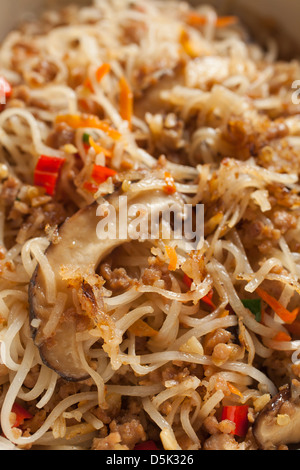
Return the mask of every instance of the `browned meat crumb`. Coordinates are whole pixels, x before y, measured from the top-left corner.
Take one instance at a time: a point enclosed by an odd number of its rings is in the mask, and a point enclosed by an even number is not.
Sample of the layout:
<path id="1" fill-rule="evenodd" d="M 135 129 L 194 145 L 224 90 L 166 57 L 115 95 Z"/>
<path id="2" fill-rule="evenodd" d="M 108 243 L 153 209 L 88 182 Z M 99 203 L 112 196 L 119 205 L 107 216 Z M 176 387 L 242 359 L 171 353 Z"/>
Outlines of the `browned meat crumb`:
<path id="1" fill-rule="evenodd" d="M 93 444 L 91 450 L 129 450 L 127 446 L 121 444 L 121 435 L 117 432 L 112 432 L 114 433 L 110 433 L 107 437 L 101 438 L 96 438 L 94 439 Z"/>
<path id="2" fill-rule="evenodd" d="M 119 268 L 111 269 L 111 263 L 105 261 L 100 267 L 100 272 L 102 276 L 106 281 L 105 286 L 108 289 L 114 291 L 122 291 L 127 289 L 132 286 L 133 280 L 127 274 L 125 268 Z"/>
<path id="3" fill-rule="evenodd" d="M 171 290 L 172 283 L 167 265 L 163 265 L 161 266 L 153 264 L 150 267 L 145 269 L 143 274 L 142 277 L 142 282 L 147 285 L 154 285 L 155 282 L 159 280 L 163 280 L 165 284 L 165 288 L 169 290 L 170 288 Z"/>
<path id="4" fill-rule="evenodd" d="M 56 125 L 54 130 L 49 134 L 47 141 L 47 145 L 48 145 L 53 148 L 58 149 L 62 147 L 66 144 L 74 144 L 75 137 L 75 133 L 73 129 L 70 128 L 67 124 L 63 123 L 60 123 Z"/>
<path id="5" fill-rule="evenodd" d="M 119 425 L 114 419 L 109 426 L 112 433 L 118 432 L 121 437 L 121 443 L 126 446 L 130 449 L 133 449 L 136 443 L 146 440 L 146 434 L 142 425 L 138 419 L 132 418 L 131 420 L 129 417 L 129 420 Z"/>
<path id="6" fill-rule="evenodd" d="M 214 434 L 207 439 L 204 443 L 203 448 L 203 450 L 239 450 L 239 445 L 237 441 L 235 439 L 233 435 L 229 434 L 223 434 L 219 433 L 221 434 Z"/>

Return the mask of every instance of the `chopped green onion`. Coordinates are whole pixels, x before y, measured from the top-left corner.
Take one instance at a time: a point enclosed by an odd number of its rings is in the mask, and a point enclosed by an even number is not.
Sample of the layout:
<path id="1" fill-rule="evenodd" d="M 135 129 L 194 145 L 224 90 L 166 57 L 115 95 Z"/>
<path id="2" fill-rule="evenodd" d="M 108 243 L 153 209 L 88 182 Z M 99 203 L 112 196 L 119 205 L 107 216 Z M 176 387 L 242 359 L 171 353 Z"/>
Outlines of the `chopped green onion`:
<path id="1" fill-rule="evenodd" d="M 83 143 L 90 145 L 89 144 L 90 135 L 86 133 L 84 133 L 83 135 L 83 139 L 82 137 Z"/>
<path id="2" fill-rule="evenodd" d="M 243 305 L 251 311 L 255 316 L 257 322 L 261 322 L 261 299 L 243 299 L 242 301 Z"/>

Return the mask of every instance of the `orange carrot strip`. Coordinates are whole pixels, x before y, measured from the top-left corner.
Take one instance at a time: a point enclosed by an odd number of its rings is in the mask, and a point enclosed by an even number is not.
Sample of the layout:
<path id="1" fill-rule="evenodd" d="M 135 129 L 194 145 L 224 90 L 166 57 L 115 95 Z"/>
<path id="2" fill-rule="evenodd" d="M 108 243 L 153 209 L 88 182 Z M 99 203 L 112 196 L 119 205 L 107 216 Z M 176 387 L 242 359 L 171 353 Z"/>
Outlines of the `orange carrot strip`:
<path id="1" fill-rule="evenodd" d="M 138 319 L 133 325 L 129 327 L 129 331 L 135 335 L 135 336 L 142 337 L 152 337 L 157 335 L 158 331 L 149 326 L 146 322 L 141 319 Z"/>
<path id="2" fill-rule="evenodd" d="M 112 155 L 111 151 L 105 148 L 99 144 L 98 144 L 94 141 L 92 137 L 89 137 L 89 143 L 91 147 L 95 150 L 96 154 L 104 153 L 105 157 L 111 157 Z"/>
<path id="3" fill-rule="evenodd" d="M 187 18 L 186 22 L 191 26 L 202 26 L 206 24 L 207 24 L 207 17 L 199 14 L 195 12 L 190 12 L 187 17 Z M 235 16 L 225 16 L 223 17 L 218 17 L 216 21 L 216 27 L 220 28 L 232 25 L 237 23 L 239 19 Z"/>
<path id="4" fill-rule="evenodd" d="M 278 341 L 291 341 L 292 338 L 286 333 L 282 331 L 279 331 L 273 338 L 273 340 Z"/>
<path id="5" fill-rule="evenodd" d="M 111 68 L 109 63 L 104 63 L 97 69 L 96 74 L 96 78 L 99 83 L 103 78 L 105 75 L 109 73 Z"/>
<path id="6" fill-rule="evenodd" d="M 228 382 L 227 384 L 228 388 L 230 391 L 232 393 L 239 396 L 241 398 L 243 398 L 243 394 L 241 393 L 239 389 L 238 389 L 232 384 Z"/>
<path id="7" fill-rule="evenodd" d="M 77 115 L 67 114 L 65 115 L 58 115 L 56 118 L 56 123 L 65 123 L 74 129 L 83 128 L 96 128 L 101 130 L 104 132 L 114 140 L 120 139 L 121 135 L 120 133 L 111 127 L 109 125 L 106 121 L 101 120 L 95 115 L 85 114 Z"/>
<path id="8" fill-rule="evenodd" d="M 168 256 L 170 260 L 170 264 L 169 264 L 168 268 L 170 271 L 174 271 L 176 270 L 177 262 L 177 255 L 175 250 L 173 247 L 165 246 L 166 251 L 167 255 Z"/>
<path id="9" fill-rule="evenodd" d="M 289 311 L 282 305 L 272 296 L 262 289 L 257 287 L 256 291 L 259 296 L 267 303 L 282 320 L 286 323 L 290 324 L 294 322 L 298 314 L 299 310 L 299 308 L 294 309 L 292 312 Z"/>
<path id="10" fill-rule="evenodd" d="M 193 58 L 195 58 L 199 55 L 195 49 L 194 50 L 193 45 L 187 32 L 183 29 L 182 30 L 180 34 L 179 41 L 179 42 L 182 47 L 182 48 L 186 54 Z"/>
<path id="11" fill-rule="evenodd" d="M 218 17 L 216 24 L 217 27 L 220 28 L 230 26 L 235 24 L 238 22 L 238 18 L 235 16 L 226 16 L 222 17 Z"/>
<path id="12" fill-rule="evenodd" d="M 97 69 L 96 74 L 96 78 L 99 83 L 100 83 L 102 79 L 110 70 L 110 64 L 106 63 L 104 63 Z M 92 92 L 94 92 L 94 89 L 91 81 L 89 77 L 88 77 L 84 80 L 83 85 L 83 86 L 87 88 Z"/>
<path id="13" fill-rule="evenodd" d="M 169 172 L 165 172 L 164 176 L 165 182 L 165 184 L 163 188 L 165 193 L 170 194 L 174 194 L 176 191 L 176 186 L 173 178 Z"/>
<path id="14" fill-rule="evenodd" d="M 124 120 L 128 121 L 130 128 L 132 123 L 133 107 L 133 94 L 129 84 L 125 78 L 126 77 L 122 77 L 119 82 L 120 88 L 120 114 L 123 120 Z"/>

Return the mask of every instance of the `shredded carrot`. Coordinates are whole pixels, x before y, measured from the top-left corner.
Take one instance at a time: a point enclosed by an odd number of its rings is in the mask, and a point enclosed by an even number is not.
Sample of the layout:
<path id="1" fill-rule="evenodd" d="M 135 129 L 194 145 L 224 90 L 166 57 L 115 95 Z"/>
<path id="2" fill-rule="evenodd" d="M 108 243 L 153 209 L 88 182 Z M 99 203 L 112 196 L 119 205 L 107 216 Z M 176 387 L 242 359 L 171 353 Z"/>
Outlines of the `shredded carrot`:
<path id="1" fill-rule="evenodd" d="M 102 82 L 101 81 L 105 75 L 109 73 L 111 68 L 109 63 L 104 63 L 97 69 L 96 74 L 96 78 L 98 82 Z"/>
<path id="2" fill-rule="evenodd" d="M 192 58 L 195 58 L 199 56 L 199 55 L 193 46 L 193 44 L 190 39 L 190 37 L 186 30 L 184 29 L 182 29 L 180 34 L 179 41 L 180 45 L 181 45 L 183 50 L 186 54 Z"/>
<path id="3" fill-rule="evenodd" d="M 198 14 L 197 12 L 190 12 L 187 17 L 186 23 L 187 22 L 190 26 L 202 26 L 206 25 L 208 21 L 206 16 Z M 238 22 L 238 18 L 235 16 L 226 16 L 222 17 L 218 17 L 216 21 L 216 27 L 220 28 L 230 26 L 235 24 Z"/>
<path id="4" fill-rule="evenodd" d="M 138 337 L 152 337 L 157 335 L 158 331 L 149 326 L 146 322 L 140 319 L 139 318 L 130 328 L 129 326 L 129 331 Z"/>
<path id="5" fill-rule="evenodd" d="M 228 388 L 230 391 L 232 393 L 239 396 L 241 398 L 243 398 L 243 394 L 241 393 L 239 389 L 238 389 L 232 384 L 228 382 L 227 381 Z"/>
<path id="6" fill-rule="evenodd" d="M 217 19 L 216 26 L 219 28 L 221 28 L 233 25 L 237 23 L 238 23 L 238 18 L 235 16 L 223 16 L 225 17 L 220 17 Z"/>
<path id="7" fill-rule="evenodd" d="M 279 331 L 273 338 L 273 340 L 278 341 L 291 341 L 292 338 L 286 333 L 282 331 Z"/>
<path id="8" fill-rule="evenodd" d="M 174 194 L 176 191 L 176 186 L 173 178 L 169 172 L 165 172 L 164 179 L 165 179 L 164 192 L 166 192 L 168 194 Z"/>
<path id="9" fill-rule="evenodd" d="M 100 83 L 102 79 L 110 70 L 110 64 L 106 63 L 104 63 L 97 69 L 96 74 L 96 80 Z M 87 88 L 92 92 L 94 92 L 94 89 L 91 80 L 87 77 L 84 82 L 83 85 L 83 86 Z"/>
<path id="10" fill-rule="evenodd" d="M 169 256 L 170 262 L 168 268 L 170 271 L 174 271 L 176 270 L 177 262 L 177 255 L 175 250 L 173 247 L 165 246 L 166 251 L 168 258 Z"/>
<path id="11" fill-rule="evenodd" d="M 111 151 L 107 149 L 106 149 L 102 146 L 94 141 L 92 137 L 89 137 L 89 143 L 91 147 L 95 150 L 96 154 L 98 154 L 103 153 L 105 156 L 110 158 L 112 155 Z"/>
<path id="12" fill-rule="evenodd" d="M 121 134 L 110 126 L 106 121 L 101 120 L 95 115 L 85 114 L 77 115 L 69 114 L 64 115 L 58 115 L 56 118 L 56 123 L 65 123 L 74 129 L 83 128 L 96 128 L 101 130 L 114 140 L 120 140 Z"/>
<path id="13" fill-rule="evenodd" d="M 133 94 L 129 84 L 124 76 L 120 80 L 119 84 L 120 88 L 120 114 L 123 120 L 129 121 L 128 122 L 130 127 L 132 126 L 133 104 Z"/>
<path id="14" fill-rule="evenodd" d="M 262 289 L 257 287 L 256 291 L 259 296 L 267 303 L 282 320 L 286 323 L 290 324 L 294 322 L 298 314 L 299 310 L 299 308 L 294 309 L 292 312 L 289 311 L 272 296 Z"/>

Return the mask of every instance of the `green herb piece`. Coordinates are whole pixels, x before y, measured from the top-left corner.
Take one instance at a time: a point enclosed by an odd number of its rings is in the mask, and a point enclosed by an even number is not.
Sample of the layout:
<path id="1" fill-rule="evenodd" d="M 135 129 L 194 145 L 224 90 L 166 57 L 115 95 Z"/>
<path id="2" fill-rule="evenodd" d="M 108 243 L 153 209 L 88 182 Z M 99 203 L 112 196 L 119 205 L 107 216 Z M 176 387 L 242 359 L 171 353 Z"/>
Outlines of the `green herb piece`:
<path id="1" fill-rule="evenodd" d="M 261 299 L 243 299 L 242 301 L 243 305 L 251 311 L 255 316 L 257 322 L 261 322 Z"/>
<path id="2" fill-rule="evenodd" d="M 84 141 L 82 142 L 89 145 L 90 141 L 89 143 L 90 135 L 86 133 L 84 133 L 83 136 L 82 140 Z"/>

